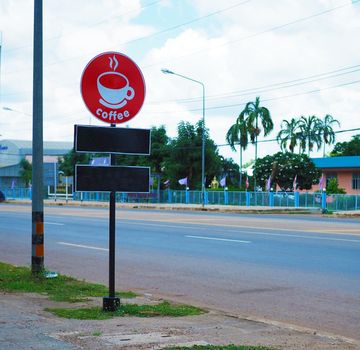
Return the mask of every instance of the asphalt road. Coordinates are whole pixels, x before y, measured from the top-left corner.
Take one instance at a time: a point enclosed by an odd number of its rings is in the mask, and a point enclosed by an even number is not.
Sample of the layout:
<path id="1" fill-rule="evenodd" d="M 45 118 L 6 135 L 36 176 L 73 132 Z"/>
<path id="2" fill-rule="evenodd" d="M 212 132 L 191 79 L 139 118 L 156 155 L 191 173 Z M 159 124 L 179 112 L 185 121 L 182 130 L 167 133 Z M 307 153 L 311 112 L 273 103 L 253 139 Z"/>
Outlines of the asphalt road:
<path id="1" fill-rule="evenodd" d="M 200 212 L 173 212 L 146 210 L 123 210 L 117 210 L 116 275 L 116 285 L 118 289 L 130 289 L 217 309 L 233 315 L 260 320 L 282 322 L 360 340 L 360 219 L 339 219 L 310 216 L 226 214 Z M 102 209 L 57 207 L 45 207 L 45 258 L 46 268 L 79 277 L 108 284 L 108 210 Z M 31 207 L 27 206 L 0 204 L 0 260 L 18 264 L 28 264 L 31 260 Z"/>

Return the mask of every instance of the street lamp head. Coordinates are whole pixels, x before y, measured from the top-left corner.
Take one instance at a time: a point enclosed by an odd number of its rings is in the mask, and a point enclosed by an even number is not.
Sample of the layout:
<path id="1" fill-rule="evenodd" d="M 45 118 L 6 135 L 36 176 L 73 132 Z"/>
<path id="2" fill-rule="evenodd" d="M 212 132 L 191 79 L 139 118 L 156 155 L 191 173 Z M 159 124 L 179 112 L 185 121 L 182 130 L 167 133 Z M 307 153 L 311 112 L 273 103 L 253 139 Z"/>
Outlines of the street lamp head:
<path id="1" fill-rule="evenodd" d="M 175 74 L 175 73 L 167 69 L 161 69 L 161 71 L 165 74 Z"/>

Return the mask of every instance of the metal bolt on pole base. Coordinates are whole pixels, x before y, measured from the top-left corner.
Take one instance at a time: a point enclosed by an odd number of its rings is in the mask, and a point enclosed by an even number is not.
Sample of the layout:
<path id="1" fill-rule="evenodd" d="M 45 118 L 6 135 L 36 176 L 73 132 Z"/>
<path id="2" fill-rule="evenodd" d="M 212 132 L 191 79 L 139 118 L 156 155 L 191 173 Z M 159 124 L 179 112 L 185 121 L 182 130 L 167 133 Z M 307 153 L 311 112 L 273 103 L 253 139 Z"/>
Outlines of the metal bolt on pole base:
<path id="1" fill-rule="evenodd" d="M 120 298 L 116 297 L 103 297 L 103 311 L 115 311 L 119 309 L 120 305 Z"/>

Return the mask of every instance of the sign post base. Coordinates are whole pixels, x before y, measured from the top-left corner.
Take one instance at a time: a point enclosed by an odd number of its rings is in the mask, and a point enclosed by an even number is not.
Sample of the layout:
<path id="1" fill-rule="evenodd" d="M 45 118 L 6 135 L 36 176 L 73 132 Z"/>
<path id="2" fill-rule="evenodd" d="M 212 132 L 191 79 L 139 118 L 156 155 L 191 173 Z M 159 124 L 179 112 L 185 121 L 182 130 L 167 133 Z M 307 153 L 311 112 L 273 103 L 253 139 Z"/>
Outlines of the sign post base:
<path id="1" fill-rule="evenodd" d="M 120 298 L 116 297 L 103 297 L 103 311 L 116 311 L 120 306 Z"/>

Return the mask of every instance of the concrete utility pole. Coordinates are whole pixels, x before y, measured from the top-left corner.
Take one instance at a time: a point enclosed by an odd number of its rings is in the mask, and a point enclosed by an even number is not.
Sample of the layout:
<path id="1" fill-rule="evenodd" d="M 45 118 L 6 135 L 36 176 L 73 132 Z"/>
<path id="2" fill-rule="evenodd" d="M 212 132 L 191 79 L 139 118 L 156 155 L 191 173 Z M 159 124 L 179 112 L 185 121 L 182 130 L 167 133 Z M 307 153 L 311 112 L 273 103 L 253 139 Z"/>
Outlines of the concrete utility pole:
<path id="1" fill-rule="evenodd" d="M 33 70 L 33 126 L 32 149 L 33 160 L 32 167 L 32 253 L 31 268 L 33 274 L 39 273 L 44 270 L 44 214 L 43 209 L 44 205 L 43 200 L 43 70 L 43 29 L 42 0 L 34 0 L 34 37 Z"/>

